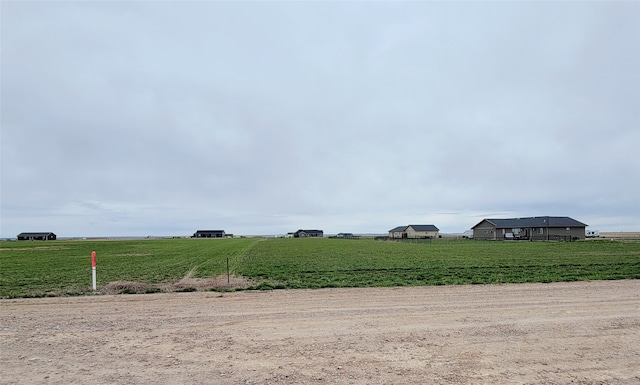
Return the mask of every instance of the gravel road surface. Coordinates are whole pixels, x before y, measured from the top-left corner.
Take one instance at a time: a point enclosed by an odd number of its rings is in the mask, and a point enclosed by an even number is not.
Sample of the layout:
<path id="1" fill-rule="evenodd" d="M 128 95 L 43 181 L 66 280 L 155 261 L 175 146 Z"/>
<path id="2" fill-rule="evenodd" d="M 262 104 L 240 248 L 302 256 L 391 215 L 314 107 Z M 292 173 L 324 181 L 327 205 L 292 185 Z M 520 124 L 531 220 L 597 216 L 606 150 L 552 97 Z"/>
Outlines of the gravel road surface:
<path id="1" fill-rule="evenodd" d="M 229 293 L 205 292 L 0 300 L 0 384 L 429 384 L 640 384 L 640 280 L 560 283 L 347 289 L 247 291 Z"/>

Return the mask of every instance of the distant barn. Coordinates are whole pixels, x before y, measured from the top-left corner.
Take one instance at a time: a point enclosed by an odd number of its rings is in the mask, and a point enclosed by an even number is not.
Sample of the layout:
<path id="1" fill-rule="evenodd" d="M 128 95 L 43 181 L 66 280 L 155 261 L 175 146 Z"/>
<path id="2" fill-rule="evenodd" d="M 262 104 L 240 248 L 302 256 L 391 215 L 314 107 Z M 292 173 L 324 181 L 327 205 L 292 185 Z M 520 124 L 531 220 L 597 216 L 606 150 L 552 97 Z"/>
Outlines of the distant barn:
<path id="1" fill-rule="evenodd" d="M 18 234 L 17 239 L 18 240 L 43 240 L 41 241 L 48 240 L 56 240 L 57 237 L 55 233 L 49 232 L 25 232 Z"/>
<path id="2" fill-rule="evenodd" d="M 225 238 L 226 236 L 225 231 L 223 230 L 198 230 L 193 234 L 192 238 Z"/>
<path id="3" fill-rule="evenodd" d="M 294 238 L 297 238 L 314 237 L 318 237 L 322 238 L 324 234 L 322 230 L 303 230 L 301 229 L 292 234 Z"/>

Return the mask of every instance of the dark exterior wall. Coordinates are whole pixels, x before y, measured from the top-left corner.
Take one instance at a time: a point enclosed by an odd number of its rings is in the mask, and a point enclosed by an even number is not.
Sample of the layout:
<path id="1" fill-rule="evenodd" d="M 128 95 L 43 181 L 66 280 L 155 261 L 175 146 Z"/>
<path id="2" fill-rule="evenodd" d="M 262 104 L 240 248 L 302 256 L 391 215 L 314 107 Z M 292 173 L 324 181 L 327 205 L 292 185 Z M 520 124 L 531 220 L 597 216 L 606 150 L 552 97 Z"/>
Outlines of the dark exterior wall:
<path id="1" fill-rule="evenodd" d="M 537 241 L 556 240 L 570 240 L 585 239 L 585 227 L 571 227 L 567 229 L 566 227 L 536 227 L 534 228 L 521 228 L 520 239 L 525 239 Z M 506 238 L 505 233 L 512 233 L 513 228 L 494 228 L 491 224 L 483 222 L 473 229 L 474 233 L 474 239 L 495 239 L 499 240 L 514 239 L 519 238 Z"/>
<path id="2" fill-rule="evenodd" d="M 221 238 L 225 237 L 225 235 L 224 231 L 218 232 L 216 232 L 199 231 L 195 233 L 193 237 L 196 238 Z"/>
<path id="3" fill-rule="evenodd" d="M 557 238 L 564 239 L 564 238 L 577 239 L 585 239 L 585 227 L 572 227 L 568 228 L 564 227 L 562 228 L 549 228 L 549 239 L 553 240 Z"/>
<path id="4" fill-rule="evenodd" d="M 495 227 L 489 220 L 484 220 L 472 228 L 474 239 L 487 239 L 506 240 L 515 239 L 541 241 L 552 240 L 556 241 L 585 239 L 585 225 L 570 218 L 563 218 L 559 221 L 554 217 L 555 222 L 572 222 L 574 226 L 569 223 L 569 227 L 556 226 L 550 228 L 548 222 L 536 217 L 537 218 L 528 218 L 508 220 L 495 220 L 502 227 Z M 509 224 L 519 224 L 520 234 L 514 234 L 514 227 L 503 227 Z M 531 225 L 536 225 L 539 227 L 527 226 L 521 226 L 527 222 Z"/>
<path id="5" fill-rule="evenodd" d="M 314 237 L 323 237 L 323 231 L 308 231 L 300 230 L 296 232 L 295 231 L 294 236 L 295 238 Z"/>
<path id="6" fill-rule="evenodd" d="M 531 236 L 530 240 L 548 240 L 549 228 L 532 228 Z"/>
<path id="7" fill-rule="evenodd" d="M 496 228 L 492 224 L 487 221 L 483 221 L 477 225 L 473 229 L 473 239 L 485 240 L 492 239 L 490 240 L 496 239 Z"/>
<path id="8" fill-rule="evenodd" d="M 496 229 L 496 239 L 502 239 L 507 240 L 514 239 L 519 240 L 526 239 L 530 239 L 538 229 L 536 228 L 522 227 L 517 228 L 500 228 Z M 517 235 L 515 232 L 514 229 L 519 229 L 520 231 Z M 546 233 L 546 229 L 542 229 L 545 231 L 544 234 Z M 511 236 L 507 237 L 508 233 Z"/>
<path id="9" fill-rule="evenodd" d="M 565 241 L 580 239 L 585 239 L 585 227 L 572 227 L 568 228 L 564 227 L 551 227 L 547 228 L 542 228 L 542 232 L 539 228 L 532 228 L 532 235 L 530 239 L 535 241 L 558 240 L 567 240 Z"/>

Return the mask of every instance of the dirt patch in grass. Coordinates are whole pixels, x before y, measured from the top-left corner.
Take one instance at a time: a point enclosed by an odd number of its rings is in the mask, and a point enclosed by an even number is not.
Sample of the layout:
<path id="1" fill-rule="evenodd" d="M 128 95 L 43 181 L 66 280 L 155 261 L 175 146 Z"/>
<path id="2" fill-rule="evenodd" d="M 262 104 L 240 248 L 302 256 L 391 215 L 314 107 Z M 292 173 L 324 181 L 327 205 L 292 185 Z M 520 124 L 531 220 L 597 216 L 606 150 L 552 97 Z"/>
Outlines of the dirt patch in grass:
<path id="1" fill-rule="evenodd" d="M 225 290 L 246 289 L 257 284 L 253 281 L 244 277 L 232 275 L 228 277 L 225 275 L 219 275 L 219 276 L 208 278 L 199 278 L 185 277 L 176 283 L 169 285 L 170 290 L 171 288 L 175 289 L 166 291 L 175 291 L 187 288 L 194 288 L 199 291 L 210 290 Z"/>
<path id="2" fill-rule="evenodd" d="M 41 251 L 58 250 L 63 250 L 70 249 L 70 247 L 60 246 L 36 246 L 32 247 L 10 248 L 0 248 L 0 251 L 24 251 L 37 250 Z"/>
<path id="3" fill-rule="evenodd" d="M 197 291 L 231 291 L 247 289 L 256 285 L 254 281 L 238 276 L 228 276 L 224 275 L 208 278 L 192 278 L 189 274 L 177 282 L 152 285 L 140 282 L 126 281 L 119 281 L 111 282 L 104 286 L 98 289 L 105 294 L 138 294 L 162 292 L 169 293 L 174 292 Z"/>
<path id="4" fill-rule="evenodd" d="M 103 287 L 99 288 L 99 290 L 106 294 L 133 294 L 150 292 L 152 287 L 153 286 L 143 283 L 139 282 L 127 281 L 117 281 L 109 283 Z"/>
<path id="5" fill-rule="evenodd" d="M 119 254 L 115 254 L 111 256 L 118 257 L 127 257 L 132 256 L 130 257 L 145 256 L 149 256 L 152 254 L 148 253 L 123 253 Z"/>

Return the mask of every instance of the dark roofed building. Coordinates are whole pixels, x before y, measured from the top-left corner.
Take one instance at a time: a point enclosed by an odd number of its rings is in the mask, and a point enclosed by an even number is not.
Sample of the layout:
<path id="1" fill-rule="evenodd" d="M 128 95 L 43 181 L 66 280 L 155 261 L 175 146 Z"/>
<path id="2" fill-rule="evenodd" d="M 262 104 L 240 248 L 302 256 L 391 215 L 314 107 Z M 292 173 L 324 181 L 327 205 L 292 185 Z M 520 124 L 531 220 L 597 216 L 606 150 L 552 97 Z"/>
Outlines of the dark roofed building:
<path id="1" fill-rule="evenodd" d="M 484 219 L 479 223 L 472 227 L 474 239 L 488 239 L 492 240 L 509 239 L 548 240 L 572 240 L 585 238 L 585 229 L 587 225 L 569 217 L 563 217 L 543 216 L 541 217 L 511 218 L 505 219 Z"/>
<path id="2" fill-rule="evenodd" d="M 434 225 L 408 225 L 406 231 L 408 238 L 437 238 L 439 234 L 439 229 Z"/>
<path id="3" fill-rule="evenodd" d="M 297 238 L 312 237 L 318 237 L 322 238 L 323 236 L 323 231 L 321 230 L 304 230 L 300 229 L 293 234 L 293 237 Z"/>
<path id="4" fill-rule="evenodd" d="M 57 237 L 55 233 L 49 232 L 25 232 L 18 234 L 17 239 L 18 240 L 56 240 Z"/>
<path id="5" fill-rule="evenodd" d="M 226 235 L 224 230 L 198 230 L 194 233 L 192 237 L 195 238 L 224 238 Z"/>

